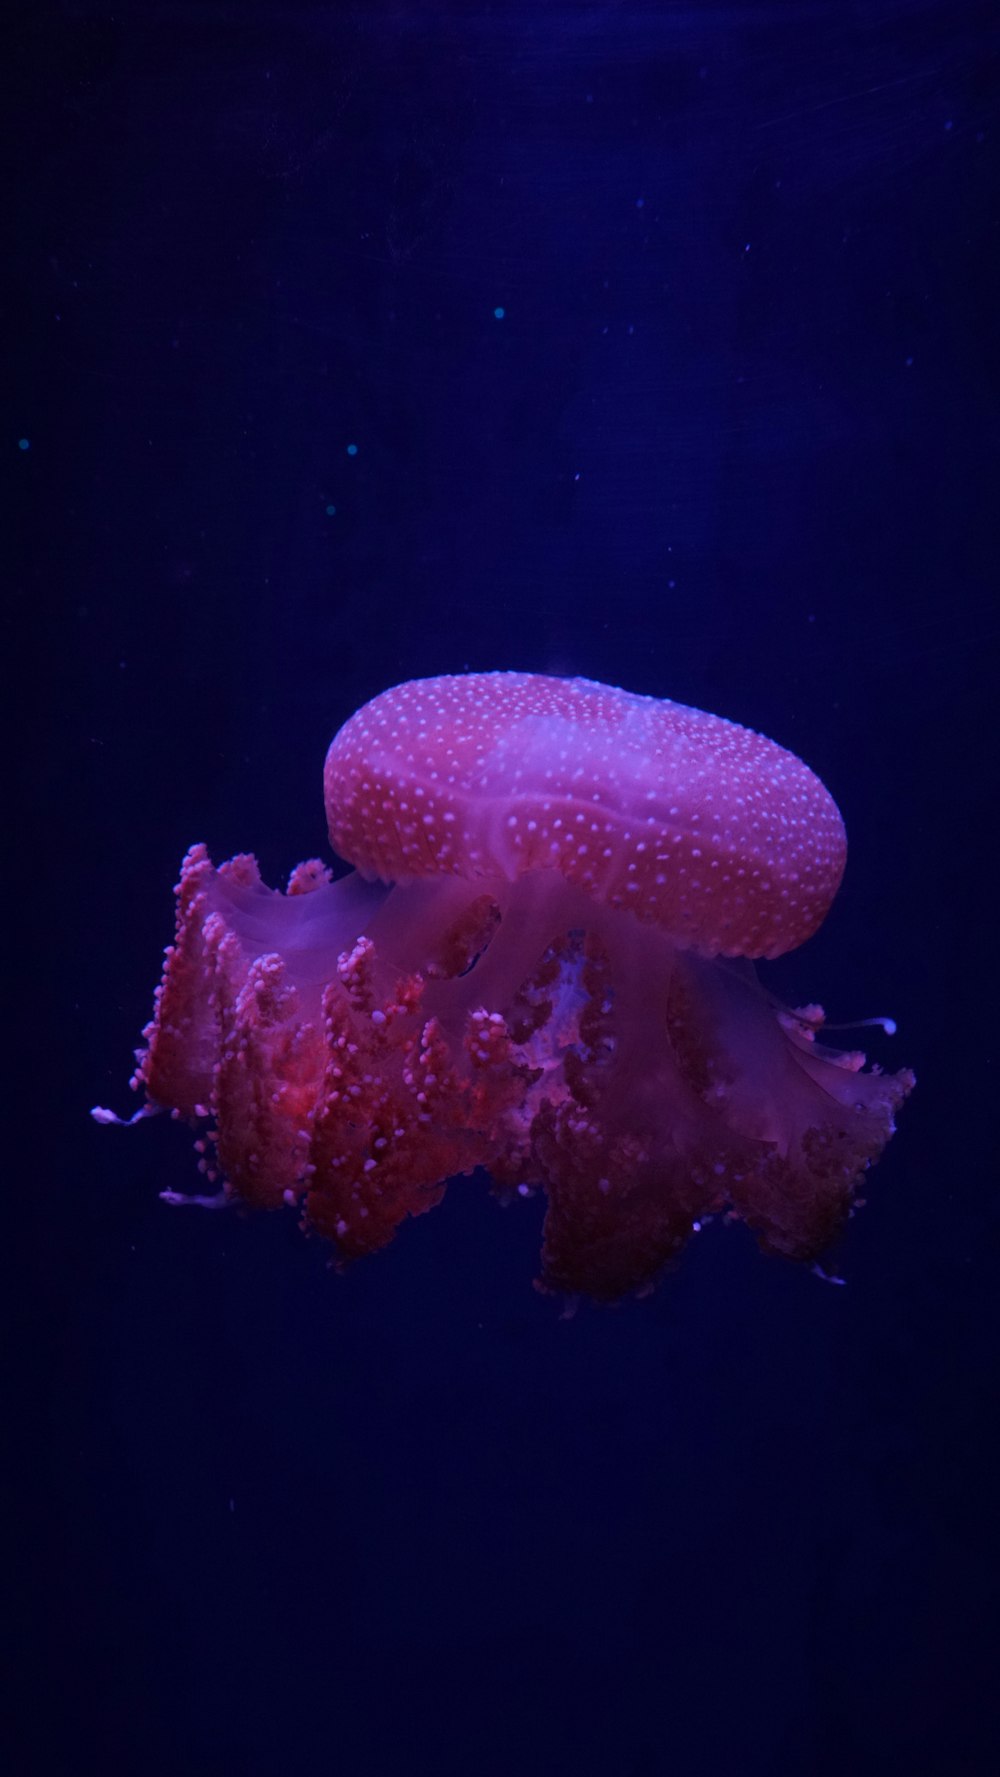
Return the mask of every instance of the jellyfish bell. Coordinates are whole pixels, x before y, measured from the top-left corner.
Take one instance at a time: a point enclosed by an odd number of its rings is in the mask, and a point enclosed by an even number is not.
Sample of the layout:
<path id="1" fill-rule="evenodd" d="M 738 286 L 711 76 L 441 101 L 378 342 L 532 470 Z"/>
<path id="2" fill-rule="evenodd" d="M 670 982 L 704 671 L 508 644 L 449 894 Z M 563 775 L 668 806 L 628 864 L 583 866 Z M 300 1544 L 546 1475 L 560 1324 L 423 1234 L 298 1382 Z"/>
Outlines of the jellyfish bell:
<path id="1" fill-rule="evenodd" d="M 694 709 L 583 680 L 499 672 L 412 682 L 382 693 L 349 720 L 331 743 L 323 775 L 331 846 L 368 876 L 393 881 L 445 873 L 512 880 L 532 871 L 553 868 L 592 897 L 657 924 L 680 943 L 705 955 L 776 956 L 804 941 L 820 925 L 839 886 L 846 858 L 846 835 L 836 804 L 815 775 L 791 753 L 744 727 Z"/>
<path id="2" fill-rule="evenodd" d="M 864 1055 L 821 1045 L 822 1009 L 782 1007 L 761 987 L 752 964 L 800 945 L 822 922 L 844 874 L 844 825 L 831 796 L 804 763 L 771 741 L 720 717 L 584 680 L 498 672 L 442 677 L 395 686 L 365 705 L 336 735 L 325 758 L 324 787 L 331 846 L 355 870 L 337 883 L 318 861 L 297 866 L 285 894 L 266 888 L 249 855 L 214 868 L 203 846 L 187 853 L 177 890 L 177 926 L 133 1083 L 154 1104 L 203 1127 L 200 1164 L 221 1200 L 300 1207 L 304 1227 L 331 1239 L 344 1262 L 384 1246 L 402 1221 L 439 1203 L 449 1178 L 485 1167 L 502 1195 L 546 1194 L 540 1288 L 606 1300 L 650 1288 L 699 1223 L 722 1211 L 749 1224 L 765 1249 L 814 1262 L 849 1215 L 863 1173 L 885 1146 L 913 1075 L 866 1070 Z"/>

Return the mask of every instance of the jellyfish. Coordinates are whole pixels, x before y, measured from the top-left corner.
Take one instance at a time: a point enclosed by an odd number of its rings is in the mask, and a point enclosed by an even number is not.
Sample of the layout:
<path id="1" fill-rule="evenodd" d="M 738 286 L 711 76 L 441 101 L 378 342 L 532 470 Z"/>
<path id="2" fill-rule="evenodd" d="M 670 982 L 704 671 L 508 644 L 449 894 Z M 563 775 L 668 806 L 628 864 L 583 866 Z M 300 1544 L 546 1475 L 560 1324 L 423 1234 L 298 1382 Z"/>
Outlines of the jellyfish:
<path id="1" fill-rule="evenodd" d="M 865 1055 L 821 1043 L 822 1007 L 786 1008 L 761 984 L 754 965 L 797 947 L 821 925 L 841 881 L 847 853 L 843 821 L 831 796 L 804 762 L 757 732 L 692 708 L 585 680 L 509 672 L 446 676 L 405 683 L 378 695 L 342 726 L 325 756 L 324 789 L 331 847 L 353 869 L 338 879 L 317 859 L 296 866 L 284 893 L 267 887 L 251 854 L 214 866 L 203 844 L 187 852 L 176 890 L 176 929 L 131 1085 L 146 1097 L 135 1119 L 162 1108 L 193 1126 L 208 1193 L 167 1200 L 295 1209 L 305 1230 L 331 1241 L 339 1267 L 386 1246 L 402 1223 L 441 1203 L 448 1181 L 482 1168 L 502 1202 L 545 1193 L 539 1289 L 606 1302 L 652 1289 L 695 1231 L 714 1217 L 747 1223 L 763 1250 L 815 1263 L 859 1202 L 862 1178 L 887 1143 L 914 1076 L 866 1068 Z"/>

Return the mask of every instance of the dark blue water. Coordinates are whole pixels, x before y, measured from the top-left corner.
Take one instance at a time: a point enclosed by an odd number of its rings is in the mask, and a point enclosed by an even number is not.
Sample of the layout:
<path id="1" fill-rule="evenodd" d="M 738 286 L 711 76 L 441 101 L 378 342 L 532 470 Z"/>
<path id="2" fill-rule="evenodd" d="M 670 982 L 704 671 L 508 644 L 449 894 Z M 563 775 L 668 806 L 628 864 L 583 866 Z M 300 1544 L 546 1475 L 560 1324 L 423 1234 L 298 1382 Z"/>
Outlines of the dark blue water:
<path id="1" fill-rule="evenodd" d="M 823 1777 L 884 1772 L 982 1777 L 1000 1767 L 995 1711 L 997 1248 L 995 1043 L 990 983 L 995 947 L 1000 40 L 991 6 L 893 0 L 799 4 L 76 4 L 21 7 L 0 75 L 13 223 L 5 257 L 5 484 L 15 896 L 7 929 L 8 1025 L 24 1073 L 6 1101 L 17 1427 L 7 1458 L 21 1590 L 9 1663 L 11 1772 L 266 1777 L 285 1772 Z M 125 1083 L 170 928 L 170 888 L 187 844 L 256 852 L 269 881 L 325 846 L 320 774 L 328 738 L 359 703 L 402 678 L 504 667 L 585 675 L 708 708 L 769 733 L 815 767 L 843 808 L 852 847 L 845 886 L 823 931 L 767 974 L 791 1004 L 820 998 L 833 1018 L 892 1013 L 898 1036 L 869 1032 L 875 1060 L 916 1069 L 920 1086 L 836 1256 L 843 1289 L 759 1255 L 745 1230 L 710 1228 L 652 1300 L 564 1320 L 533 1289 L 542 1205 L 502 1210 L 469 1180 L 380 1257 L 338 1279 L 290 1220 L 170 1213 L 157 1192 L 193 1183 L 189 1135 L 163 1121 L 126 1133 L 88 1122 L 94 1101 L 127 1107 Z"/>

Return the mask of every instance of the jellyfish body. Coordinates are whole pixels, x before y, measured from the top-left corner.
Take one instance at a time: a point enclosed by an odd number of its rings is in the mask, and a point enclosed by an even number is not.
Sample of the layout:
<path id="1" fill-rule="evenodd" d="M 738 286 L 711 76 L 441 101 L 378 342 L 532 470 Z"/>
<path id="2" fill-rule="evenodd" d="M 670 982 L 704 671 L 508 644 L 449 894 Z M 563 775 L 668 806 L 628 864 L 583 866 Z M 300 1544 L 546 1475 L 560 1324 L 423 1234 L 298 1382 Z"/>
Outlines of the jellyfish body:
<path id="1" fill-rule="evenodd" d="M 207 1127 L 201 1164 L 226 1198 L 260 1206 L 297 1205 L 306 1228 L 330 1238 L 344 1262 L 383 1247 L 403 1220 L 438 1204 L 451 1177 L 485 1167 L 500 1195 L 547 1194 L 540 1287 L 607 1300 L 651 1286 L 697 1225 L 721 1212 L 749 1223 L 767 1250 L 814 1259 L 843 1226 L 865 1170 L 883 1149 L 913 1075 L 865 1071 L 865 1057 L 820 1046 L 821 1010 L 788 1011 L 762 988 L 749 958 L 774 957 L 802 942 L 821 922 L 838 887 L 847 855 L 842 820 L 829 794 L 803 763 L 762 736 L 701 712 L 582 680 L 486 673 L 411 682 L 372 700 L 334 737 L 323 774 L 331 844 L 356 870 L 336 883 L 317 861 L 298 866 L 284 895 L 265 887 L 249 855 L 214 868 L 203 846 L 188 852 L 177 889 L 177 928 L 133 1083 L 154 1104 Z"/>

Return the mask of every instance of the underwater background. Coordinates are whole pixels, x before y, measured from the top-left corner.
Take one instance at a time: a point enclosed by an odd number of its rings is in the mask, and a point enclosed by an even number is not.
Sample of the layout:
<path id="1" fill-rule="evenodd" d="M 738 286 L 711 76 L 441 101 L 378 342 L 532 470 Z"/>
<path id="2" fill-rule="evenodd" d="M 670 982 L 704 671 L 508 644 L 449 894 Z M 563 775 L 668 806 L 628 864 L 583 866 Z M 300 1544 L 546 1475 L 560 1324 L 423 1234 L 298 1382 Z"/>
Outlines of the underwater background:
<path id="1" fill-rule="evenodd" d="M 674 4 L 48 3 L 13 8 L 1 73 L 6 165 L 4 506 L 9 536 L 10 1017 L 11 1505 L 15 1566 L 8 1771 L 259 1777 L 285 1772 L 825 1777 L 886 1771 L 981 1777 L 1000 1768 L 996 1707 L 997 1093 L 995 1028 L 1000 30 L 993 5 L 889 0 Z M 257 853 L 266 881 L 327 850 L 320 770 L 330 736 L 362 702 L 401 679 L 502 668 L 586 676 L 714 711 L 767 733 L 815 768 L 842 807 L 851 844 L 846 881 L 821 932 L 761 974 L 790 1005 L 821 1000 L 832 1019 L 892 1014 L 899 1034 L 865 1031 L 870 1059 L 919 1081 L 832 1263 L 842 1287 L 760 1253 L 744 1228 L 708 1227 L 650 1300 L 561 1316 L 534 1291 L 542 1201 L 499 1208 L 482 1178 L 463 1180 L 378 1257 L 338 1277 L 290 1216 L 173 1214 L 157 1193 L 194 1184 L 190 1134 L 162 1119 L 127 1133 L 88 1120 L 95 1102 L 130 1110 L 126 1083 L 171 927 L 171 888 L 187 845 Z"/>

